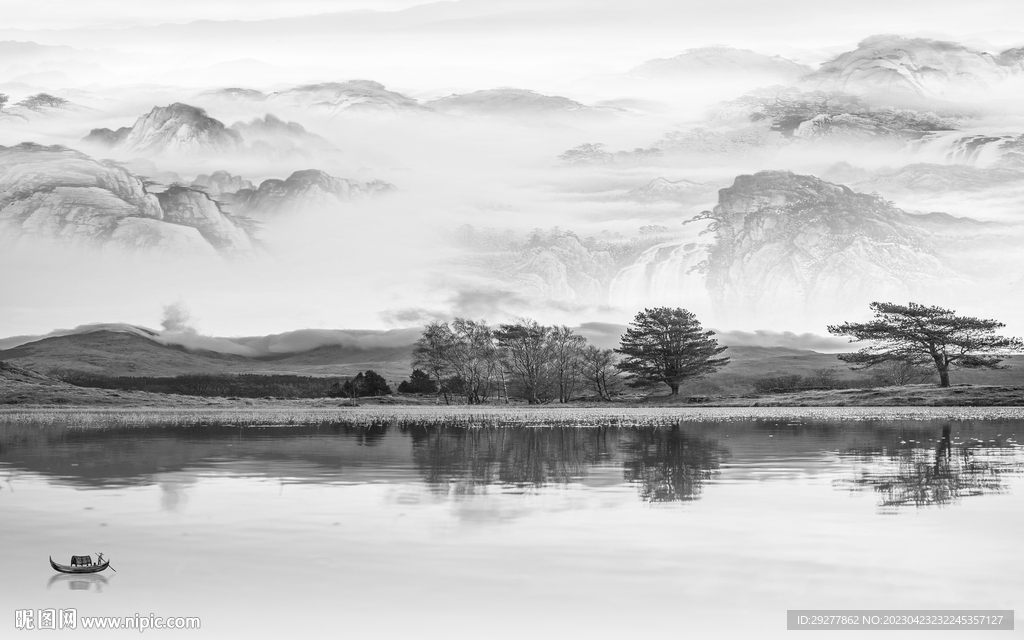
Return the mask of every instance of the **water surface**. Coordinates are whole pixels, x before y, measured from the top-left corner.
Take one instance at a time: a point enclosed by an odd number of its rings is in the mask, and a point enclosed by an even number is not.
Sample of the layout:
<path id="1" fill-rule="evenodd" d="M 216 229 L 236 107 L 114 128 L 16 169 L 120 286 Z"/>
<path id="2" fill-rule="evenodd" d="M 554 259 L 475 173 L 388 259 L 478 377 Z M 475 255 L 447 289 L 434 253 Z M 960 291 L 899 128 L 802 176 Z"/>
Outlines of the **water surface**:
<path id="1" fill-rule="evenodd" d="M 651 634 L 673 637 L 782 637 L 787 609 L 1024 609 L 1024 560 L 1019 552 L 1023 518 L 1024 423 L 1010 420 L 825 422 L 810 420 L 762 420 L 633 427 L 344 427 L 223 427 L 71 428 L 0 424 L 0 534 L 9 553 L 0 594 L 10 630 L 15 608 L 76 608 L 80 615 L 200 616 L 203 630 L 156 633 L 217 637 L 486 638 L 612 638 Z M 85 578 L 54 574 L 46 561 L 105 551 L 117 571 Z"/>

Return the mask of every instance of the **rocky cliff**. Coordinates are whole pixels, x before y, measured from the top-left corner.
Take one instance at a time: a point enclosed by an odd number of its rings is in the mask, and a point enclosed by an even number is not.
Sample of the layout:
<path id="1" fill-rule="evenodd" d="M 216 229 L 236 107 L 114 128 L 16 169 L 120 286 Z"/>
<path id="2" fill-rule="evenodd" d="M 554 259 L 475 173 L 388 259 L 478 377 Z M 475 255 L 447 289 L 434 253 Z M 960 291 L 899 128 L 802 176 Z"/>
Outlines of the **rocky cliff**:
<path id="1" fill-rule="evenodd" d="M 956 130 L 962 117 L 955 113 L 938 114 L 932 111 L 876 105 L 858 96 L 838 91 L 803 91 L 793 87 L 771 86 L 750 92 L 736 99 L 718 104 L 711 110 L 710 117 L 720 123 L 756 123 L 767 124 L 771 130 L 793 139 L 815 139 L 820 138 L 891 139 L 900 142 L 922 138 L 932 132 Z"/>
<path id="2" fill-rule="evenodd" d="M 862 310 L 870 300 L 905 300 L 934 294 L 963 283 L 962 276 L 949 267 L 939 247 L 942 233 L 959 234 L 958 218 L 908 215 L 876 195 L 857 193 L 847 187 L 786 171 L 764 171 L 751 175 L 738 176 L 732 186 L 719 191 L 719 205 L 697 217 L 709 220 L 714 239 L 702 268 L 718 317 L 736 319 L 753 315 L 765 319 L 800 314 L 807 318 L 827 318 L 846 311 Z"/>
<path id="3" fill-rule="evenodd" d="M 243 143 L 241 135 L 214 118 L 209 117 L 203 109 L 180 103 L 175 103 L 165 107 L 155 107 L 147 114 L 138 119 L 117 146 L 124 151 L 146 155 L 155 155 L 165 153 L 188 155 L 202 155 L 227 153 L 241 150 Z"/>
<path id="4" fill-rule="evenodd" d="M 244 220 L 234 219 L 223 212 L 220 205 L 202 191 L 182 186 L 173 186 L 156 195 L 163 211 L 163 221 L 172 224 L 182 225 L 196 229 L 213 248 L 224 254 L 251 255 L 256 249 Z"/>
<path id="5" fill-rule="evenodd" d="M 179 203 L 165 209 L 159 197 L 148 192 L 142 180 L 115 163 L 97 161 L 82 153 L 60 146 L 41 146 L 30 142 L 11 147 L 0 147 L 0 243 L 16 244 L 24 240 L 43 239 L 77 245 L 146 251 L 151 250 L 193 254 L 248 254 L 254 251 L 251 240 L 243 229 L 227 218 L 218 218 L 204 202 Z"/>

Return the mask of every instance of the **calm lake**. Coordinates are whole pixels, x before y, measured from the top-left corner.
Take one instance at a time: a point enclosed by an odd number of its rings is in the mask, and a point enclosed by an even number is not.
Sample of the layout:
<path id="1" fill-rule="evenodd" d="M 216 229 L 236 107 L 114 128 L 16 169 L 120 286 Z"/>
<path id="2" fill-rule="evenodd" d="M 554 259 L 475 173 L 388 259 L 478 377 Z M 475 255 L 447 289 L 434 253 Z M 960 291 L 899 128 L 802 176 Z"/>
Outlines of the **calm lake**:
<path id="1" fill-rule="evenodd" d="M 260 427 L 69 428 L 0 424 L 0 537 L 5 545 L 0 636 L 12 635 L 15 609 L 76 608 L 78 616 L 199 616 L 201 630 L 146 631 L 164 637 L 273 638 L 462 638 L 785 637 L 787 609 L 1015 609 L 1024 612 L 1024 445 L 1024 422 L 1008 420 L 826 422 L 782 419 L 632 427 Z M 104 552 L 116 570 L 85 577 L 56 574 L 46 560 Z M 923 637 L 926 632 L 852 632 L 878 637 Z M 999 635 L 955 631 L 957 638 L 1019 636 L 1019 630 Z M 79 629 L 75 633 L 108 637 L 123 634 Z M 832 636 L 827 632 L 805 632 L 800 637 Z"/>

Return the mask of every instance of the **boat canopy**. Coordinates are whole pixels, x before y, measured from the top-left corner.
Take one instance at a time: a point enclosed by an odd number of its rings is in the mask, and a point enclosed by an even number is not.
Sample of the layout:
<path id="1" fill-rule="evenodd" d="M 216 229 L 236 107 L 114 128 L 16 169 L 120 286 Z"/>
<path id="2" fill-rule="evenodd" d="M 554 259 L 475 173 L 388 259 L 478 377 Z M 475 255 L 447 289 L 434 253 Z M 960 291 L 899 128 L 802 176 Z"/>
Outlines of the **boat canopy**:
<path id="1" fill-rule="evenodd" d="M 92 561 L 91 556 L 72 556 L 71 564 L 72 566 L 85 565 L 89 565 L 93 564 Z"/>

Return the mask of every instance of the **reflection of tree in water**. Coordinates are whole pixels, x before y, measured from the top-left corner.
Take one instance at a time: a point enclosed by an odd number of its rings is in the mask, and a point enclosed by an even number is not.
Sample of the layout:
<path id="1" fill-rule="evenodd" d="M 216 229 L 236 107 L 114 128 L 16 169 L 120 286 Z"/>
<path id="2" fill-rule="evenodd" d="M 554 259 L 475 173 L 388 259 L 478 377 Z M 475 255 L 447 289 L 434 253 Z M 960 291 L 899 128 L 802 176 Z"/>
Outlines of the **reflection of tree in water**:
<path id="1" fill-rule="evenodd" d="M 375 422 L 365 426 L 359 426 L 345 425 L 341 426 L 341 431 L 347 436 L 354 437 L 360 445 L 369 446 L 374 446 L 380 444 L 387 435 L 388 422 Z"/>
<path id="2" fill-rule="evenodd" d="M 952 504 L 965 497 L 1006 491 L 1006 476 L 1020 472 L 1024 465 L 1024 457 L 1020 448 L 1004 442 L 975 442 L 956 446 L 950 440 L 950 428 L 946 426 L 935 447 L 907 446 L 880 452 L 851 452 L 858 459 L 873 466 L 851 481 L 839 481 L 854 488 L 872 487 L 881 497 L 879 505 L 884 511 L 897 511 L 902 507 Z"/>
<path id="3" fill-rule="evenodd" d="M 718 475 L 721 461 L 730 454 L 714 440 L 687 434 L 675 426 L 670 429 L 645 428 L 631 430 L 622 447 L 624 456 L 624 476 L 627 481 L 639 483 L 640 494 L 643 499 L 653 502 L 686 501 L 698 499 L 705 483 Z"/>
<path id="4" fill-rule="evenodd" d="M 574 428 L 570 427 L 532 428 L 489 427 L 477 428 L 416 426 L 407 429 L 413 441 L 413 458 L 425 481 L 435 489 L 447 492 L 454 485 L 455 493 L 472 493 L 480 487 L 492 484 L 506 484 L 523 486 L 573 482 L 586 475 L 590 466 L 610 457 L 607 428 Z"/>

